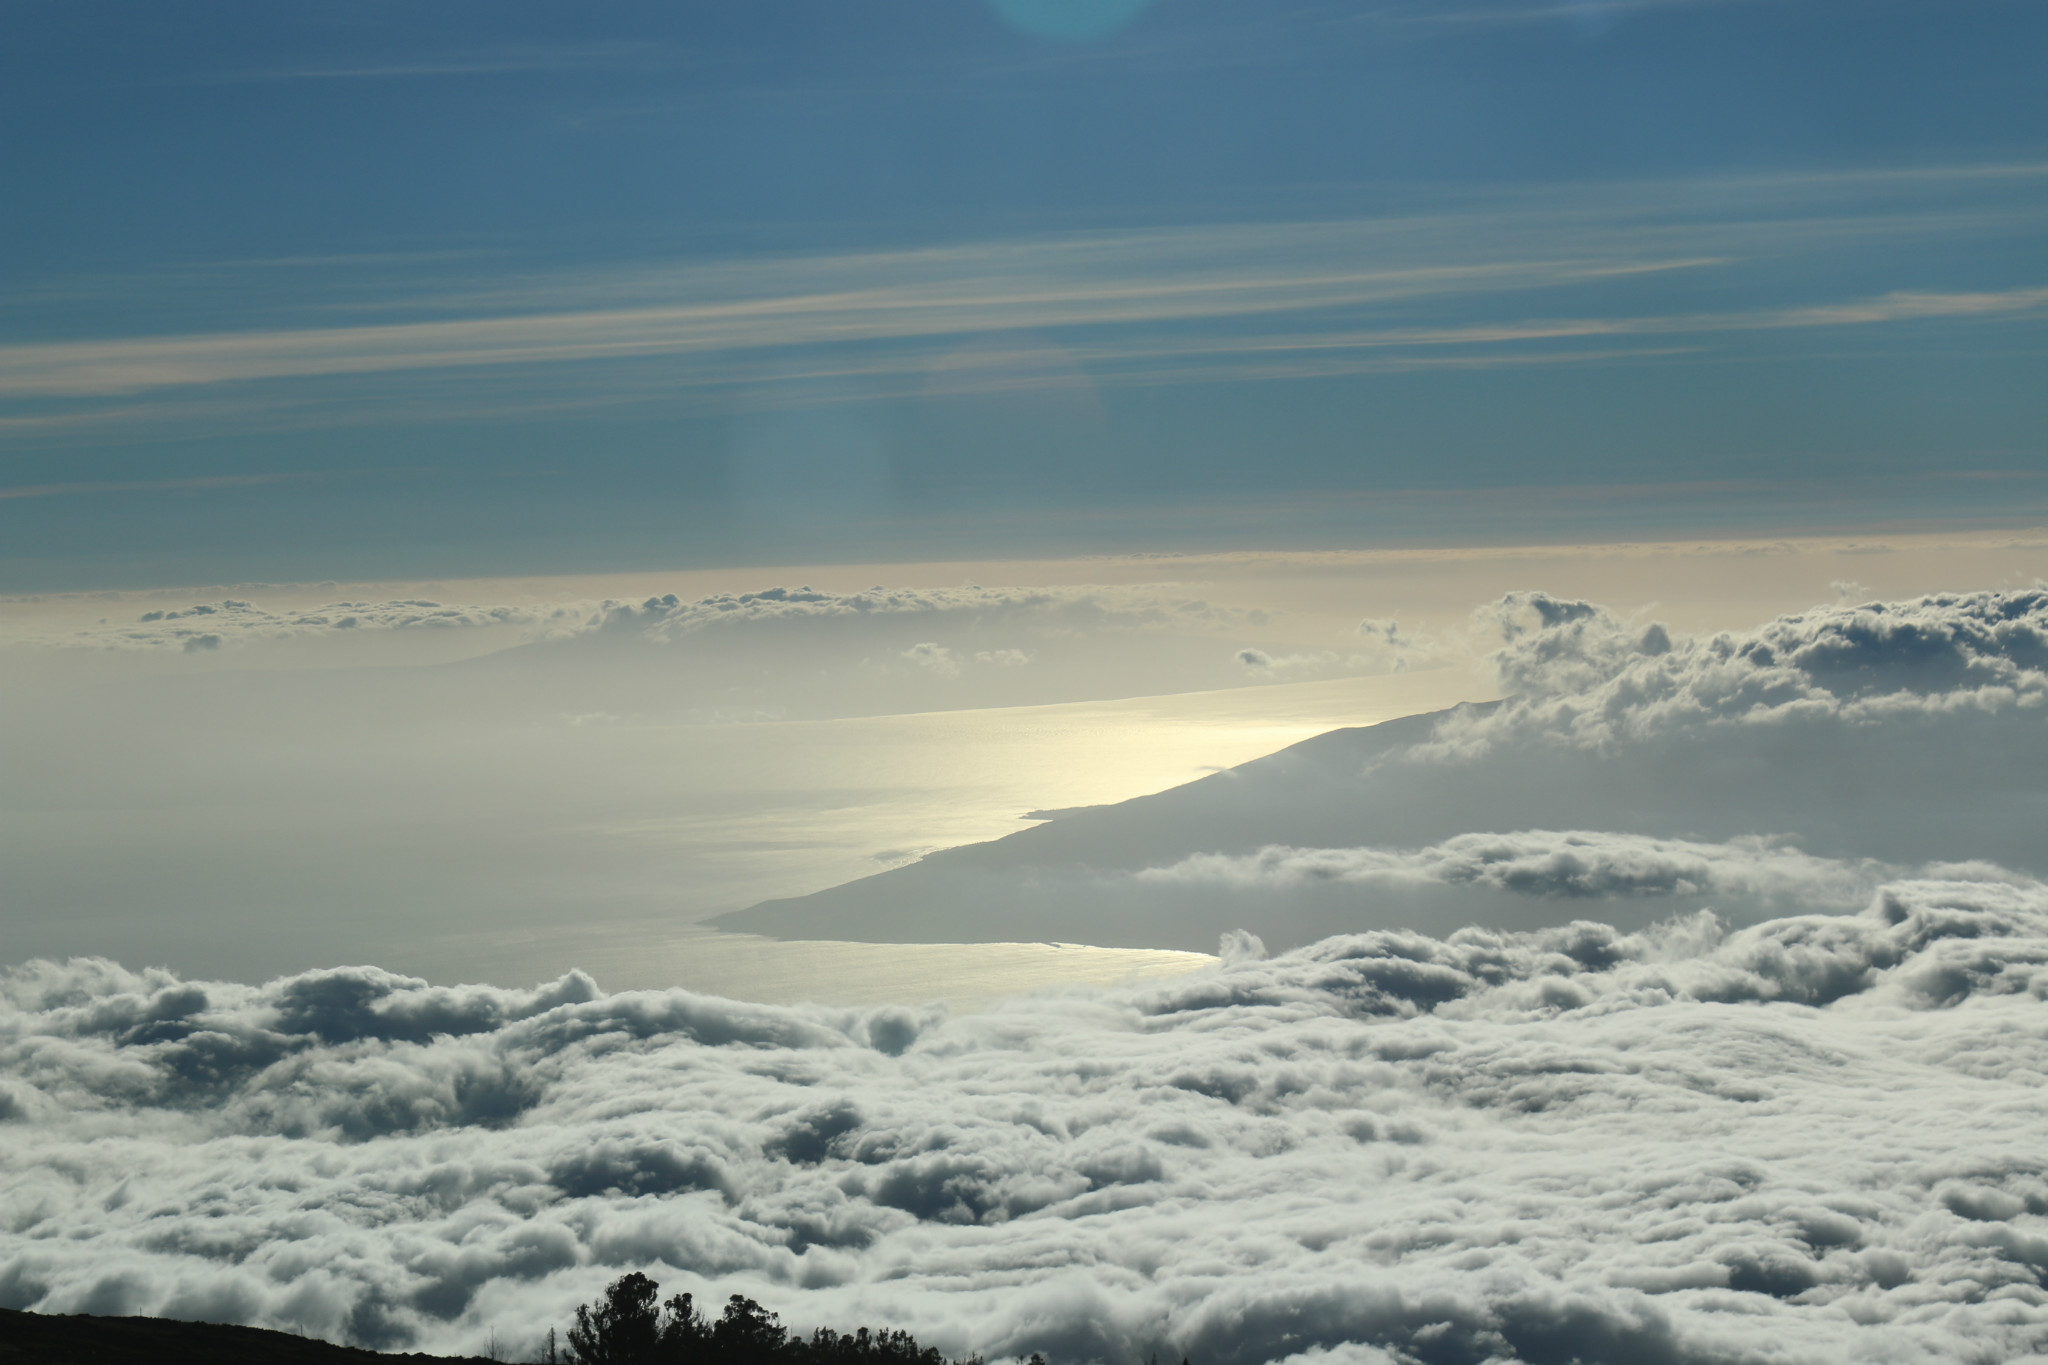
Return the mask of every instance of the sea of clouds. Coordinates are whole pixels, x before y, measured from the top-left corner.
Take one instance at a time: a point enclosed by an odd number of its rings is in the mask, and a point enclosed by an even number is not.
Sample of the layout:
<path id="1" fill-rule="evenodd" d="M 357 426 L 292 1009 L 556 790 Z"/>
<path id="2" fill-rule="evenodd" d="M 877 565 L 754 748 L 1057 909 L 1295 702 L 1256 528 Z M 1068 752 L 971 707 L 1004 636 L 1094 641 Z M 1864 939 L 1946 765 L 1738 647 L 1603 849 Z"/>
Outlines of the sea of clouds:
<path id="1" fill-rule="evenodd" d="M 533 991 L 438 987 L 368 968 L 313 972 L 251 987 L 78 961 L 12 970 L 0 995 L 0 1303 L 50 1312 L 143 1313 L 267 1324 L 378 1346 L 478 1350 L 488 1338 L 524 1348 L 616 1274 L 637 1268 L 676 1288 L 752 1294 L 798 1327 L 886 1321 L 959 1353 L 1099 1361 L 1185 1354 L 1196 1361 L 1529 1362 L 2000 1361 L 2048 1346 L 2048 886 L 2006 878 L 1888 883 L 1861 914 L 1789 917 L 1730 933 L 1705 914 L 1632 934 L 1589 922 L 1536 933 L 1359 934 L 1268 959 L 1241 937 L 1216 969 L 1150 987 L 1020 999 L 983 1014 L 762 1007 L 675 991 L 605 994 L 579 973 Z"/>
<path id="2" fill-rule="evenodd" d="M 364 966 L 235 985 L 87 960 L 30 963 L 0 977 L 0 1306 L 248 1321 L 378 1346 L 475 1351 L 492 1337 L 521 1351 L 626 1269 L 699 1294 L 749 1293 L 797 1326 L 899 1325 L 955 1354 L 1240 1362 L 1994 1362 L 2048 1349 L 2048 892 L 2041 875 L 2048 678 L 2048 594 L 2031 590 L 1825 609 L 1744 633 L 1689 639 L 1579 603 L 1524 593 L 1498 603 L 1506 702 L 1333 739 L 1141 802 L 1057 820 L 1013 842 L 1091 856 L 1118 845 L 1121 868 L 1081 867 L 1064 898 L 1129 884 L 1159 898 L 1337 888 L 1364 916 L 1402 888 L 1493 895 L 1558 911 L 1536 926 L 1361 927 L 1269 956 L 1251 934 L 1227 934 L 1217 967 L 1162 983 L 1012 999 L 980 1013 L 749 1005 L 681 991 L 606 993 L 580 972 L 533 990 L 437 986 Z"/>

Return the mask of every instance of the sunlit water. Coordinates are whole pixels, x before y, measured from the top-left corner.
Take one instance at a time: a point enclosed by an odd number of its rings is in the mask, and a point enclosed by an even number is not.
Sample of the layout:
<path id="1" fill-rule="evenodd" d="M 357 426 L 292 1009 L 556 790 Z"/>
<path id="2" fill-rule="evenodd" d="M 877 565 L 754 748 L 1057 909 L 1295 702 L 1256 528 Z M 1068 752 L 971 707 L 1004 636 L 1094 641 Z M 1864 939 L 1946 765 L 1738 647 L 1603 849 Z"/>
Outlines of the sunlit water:
<path id="1" fill-rule="evenodd" d="M 800 722 L 670 724 L 632 720 L 574 724 L 560 716 L 347 710 L 346 673 L 250 692 L 246 704 L 171 688 L 143 694 L 156 711 L 124 714 L 105 694 L 52 695 L 4 735 L 16 784 L 0 797 L 0 864 L 7 866 L 7 961 L 88 954 L 248 981 L 338 963 L 369 963 L 443 982 L 533 983 L 581 966 L 609 989 L 678 985 L 763 1000 L 972 1000 L 1017 989 L 1186 967 L 1189 955 L 1018 945 L 783 944 L 711 931 L 703 920 L 768 899 L 817 891 L 949 847 L 1010 834 L 1030 811 L 1118 801 L 1173 786 L 1338 726 L 1367 724 L 1477 696 L 1485 686 L 1465 670 L 1445 670 L 1090 703 Z"/>
<path id="2" fill-rule="evenodd" d="M 694 922 L 767 898 L 819 890 L 943 848 L 1012 834 L 1028 812 L 1119 801 L 1189 781 L 1340 726 L 1370 724 L 1484 695 L 1482 684 L 1463 671 L 1441 671 L 1097 703 L 796 723 L 635 730 L 609 738 L 620 745 L 652 746 L 682 768 L 699 766 L 731 775 L 707 803 L 594 831 L 645 863 L 689 868 L 688 883 L 674 888 L 671 912 L 504 933 L 447 935 L 408 950 L 413 969 L 436 979 L 462 974 L 462 963 L 494 980 L 533 980 L 574 959 L 610 988 L 680 984 L 745 998 L 863 1003 L 888 1000 L 944 1000 L 958 1009 L 994 995 L 1066 983 L 1097 983 L 1192 968 L 1210 960 L 1201 954 L 1040 944 L 886 944 L 780 941 L 718 932 Z"/>

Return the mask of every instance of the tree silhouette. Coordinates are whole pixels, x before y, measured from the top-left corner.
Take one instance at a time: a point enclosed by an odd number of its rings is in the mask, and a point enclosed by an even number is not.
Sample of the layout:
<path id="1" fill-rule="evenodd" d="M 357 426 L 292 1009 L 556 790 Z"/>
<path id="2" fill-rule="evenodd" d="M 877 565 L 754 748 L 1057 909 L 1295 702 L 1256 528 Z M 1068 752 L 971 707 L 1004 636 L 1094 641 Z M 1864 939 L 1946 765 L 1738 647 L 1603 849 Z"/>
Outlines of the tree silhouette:
<path id="1" fill-rule="evenodd" d="M 750 1298 L 735 1294 L 730 1297 L 721 1318 L 712 1330 L 711 1341 L 717 1360 L 723 1365 L 772 1365 L 784 1358 L 789 1339 L 777 1315 L 764 1309 Z"/>
<path id="2" fill-rule="evenodd" d="M 821 1327 L 808 1338 L 792 1335 L 776 1315 L 746 1296 L 733 1294 L 715 1323 L 697 1313 L 690 1294 L 678 1294 L 657 1306 L 658 1284 L 643 1274 L 631 1273 L 612 1282 L 597 1301 L 576 1309 L 576 1321 L 567 1331 L 568 1365 L 984 1365 L 978 1356 L 952 1363 L 939 1350 L 922 1346 L 908 1331 L 859 1328 L 849 1335 Z M 550 1331 L 546 1359 L 555 1362 L 553 1335 Z M 1047 1365 L 1042 1355 L 1033 1355 L 1029 1365 Z"/>
<path id="3" fill-rule="evenodd" d="M 801 1344 L 804 1360 L 810 1365 L 950 1365 L 945 1356 L 935 1348 L 921 1347 L 914 1337 L 902 1330 L 874 1332 L 862 1326 L 851 1334 L 843 1335 L 828 1328 L 819 1328 L 807 1343 Z"/>
<path id="4" fill-rule="evenodd" d="M 692 1295 L 682 1292 L 664 1302 L 664 1311 L 659 1330 L 662 1362 L 676 1362 L 709 1361 L 710 1326 L 694 1309 Z"/>
<path id="5" fill-rule="evenodd" d="M 572 1359 L 582 1365 L 653 1365 L 660 1342 L 660 1326 L 656 1303 L 659 1285 L 648 1277 L 634 1271 L 610 1283 L 597 1303 L 576 1308 L 576 1324 L 568 1329 L 567 1336 Z"/>

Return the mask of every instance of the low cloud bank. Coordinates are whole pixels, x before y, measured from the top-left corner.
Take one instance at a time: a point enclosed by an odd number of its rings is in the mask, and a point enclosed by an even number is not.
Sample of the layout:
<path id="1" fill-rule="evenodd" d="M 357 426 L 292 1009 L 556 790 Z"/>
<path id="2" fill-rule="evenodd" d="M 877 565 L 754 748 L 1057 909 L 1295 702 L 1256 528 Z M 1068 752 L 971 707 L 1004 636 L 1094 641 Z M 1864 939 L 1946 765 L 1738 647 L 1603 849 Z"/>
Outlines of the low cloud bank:
<path id="1" fill-rule="evenodd" d="M 247 599 L 225 598 L 184 607 L 149 610 L 124 620 L 109 620 L 61 635 L 40 634 L 15 642 L 43 646 L 75 646 L 132 650 L 200 652 L 288 638 L 355 632 L 458 629 L 492 626 L 518 626 L 537 631 L 581 628 L 591 617 L 588 607 L 556 606 L 451 604 L 427 599 L 335 602 L 308 608 L 268 608 Z"/>
<path id="2" fill-rule="evenodd" d="M 1858 863 L 1816 858 L 1784 843 L 1751 837 L 1720 844 L 1595 831 L 1526 831 L 1506 834 L 1471 833 L 1422 849 L 1267 847 L 1252 855 L 1197 854 L 1168 866 L 1145 869 L 1134 875 L 1141 882 L 1172 886 L 1278 890 L 1332 882 L 1381 891 L 1467 886 L 1547 898 L 1664 897 L 1714 896 L 1787 905 L 1801 901 L 1810 908 L 1850 909 L 1866 901 L 1878 882 L 1899 872 L 1867 859 Z"/>
<path id="3" fill-rule="evenodd" d="M 678 702 L 761 718 L 794 718 L 1037 704 L 1242 686 L 1246 679 L 1234 653 L 1244 633 L 1275 630 L 1267 612 L 1213 603 L 1176 585 L 1040 587 L 988 587 L 970 585 L 833 592 L 803 586 L 685 599 L 670 594 L 634 603 L 604 603 L 574 630 L 553 629 L 553 638 L 501 656 L 489 666 L 531 680 L 549 676 L 584 698 L 600 694 L 613 712 L 651 717 L 675 712 Z M 1379 656 L 1332 656 L 1309 670 L 1312 677 L 1388 672 Z"/>
<path id="4" fill-rule="evenodd" d="M 972 584 L 958 587 L 875 587 L 852 594 L 785 586 L 687 599 L 670 593 L 636 602 L 611 599 L 554 604 L 484 605 L 409 599 L 334 602 L 307 608 L 270 608 L 249 600 L 229 598 L 145 611 L 126 619 L 111 619 L 62 635 L 37 634 L 25 642 L 46 646 L 67 644 L 113 648 L 190 650 L 333 632 L 426 629 L 505 625 L 525 626 L 534 638 L 558 640 L 590 635 L 635 638 L 648 643 L 670 643 L 714 627 L 907 617 L 984 617 L 992 613 L 1055 622 L 1067 629 L 1257 626 L 1268 618 L 1260 611 L 1216 606 L 1168 585 L 987 588 Z"/>
<path id="5" fill-rule="evenodd" d="M 531 991 L 438 987 L 368 968 L 307 973 L 254 988 L 86 960 L 12 970 L 0 999 L 0 1304 L 50 1311 L 151 1313 L 253 1322 L 380 1346 L 475 1350 L 491 1333 L 520 1350 L 621 1271 L 643 1269 L 670 1288 L 746 1292 L 793 1323 L 889 1321 L 950 1352 L 1092 1361 L 1186 1354 L 1199 1361 L 2000 1361 L 2048 1346 L 2048 886 L 1983 871 L 1885 883 L 1857 915 L 1794 915 L 1733 932 L 1702 914 L 1632 933 L 1590 922 L 1534 932 L 1362 933 L 1269 958 L 1240 936 L 1216 970 L 1153 987 L 1020 1000 L 984 1015 L 752 1006 L 674 991 L 606 995 L 579 973 Z"/>
<path id="6" fill-rule="evenodd" d="M 487 605 L 411 599 L 284 607 L 231 597 L 111 617 L 85 627 L 26 620 L 0 636 L 25 658 L 37 651 L 95 652 L 111 670 L 124 658 L 164 654 L 257 655 L 288 640 L 318 646 L 299 660 L 426 663 L 379 679 L 348 678 L 347 688 L 375 687 L 399 705 L 486 705 L 529 717 L 603 714 L 657 723 L 745 719 L 801 719 L 1090 700 L 1385 673 L 1409 666 L 1422 656 L 1407 648 L 1320 649 L 1290 635 L 1280 613 L 1214 602 L 1181 584 L 1144 585 L 883 587 L 844 592 L 792 585 L 690 598 L 668 593 L 643 599 Z M 428 645 L 423 634 L 496 627 L 448 664 L 453 640 Z"/>
<path id="7" fill-rule="evenodd" d="M 740 622 L 784 622 L 841 618 L 1005 614 L 1055 618 L 1070 629 L 1157 627 L 1193 624 L 1214 626 L 1264 620 L 1260 613 L 1220 607 L 1166 585 L 990 588 L 970 584 L 957 587 L 891 589 L 880 585 L 853 594 L 822 591 L 808 587 L 775 587 L 752 593 L 719 594 L 692 600 L 670 594 L 635 603 L 605 602 L 593 623 L 593 629 L 634 634 L 651 641 L 673 640 L 714 626 Z"/>

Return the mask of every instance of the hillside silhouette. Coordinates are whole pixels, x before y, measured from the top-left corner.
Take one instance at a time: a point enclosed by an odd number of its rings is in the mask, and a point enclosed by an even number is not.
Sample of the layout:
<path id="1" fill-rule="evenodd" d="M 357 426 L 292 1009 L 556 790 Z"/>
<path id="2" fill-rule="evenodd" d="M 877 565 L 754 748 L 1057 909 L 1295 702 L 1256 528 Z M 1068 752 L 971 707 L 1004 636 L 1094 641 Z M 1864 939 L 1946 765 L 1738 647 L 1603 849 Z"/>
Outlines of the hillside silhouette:
<path id="1" fill-rule="evenodd" d="M 441 1365 L 488 1365 L 483 1357 L 438 1357 L 419 1354 L 391 1354 L 340 1346 L 287 1333 L 243 1326 L 179 1321 L 142 1317 L 104 1317 L 85 1315 L 50 1315 L 0 1309 L 0 1365 L 392 1365 L 403 1360 Z"/>

